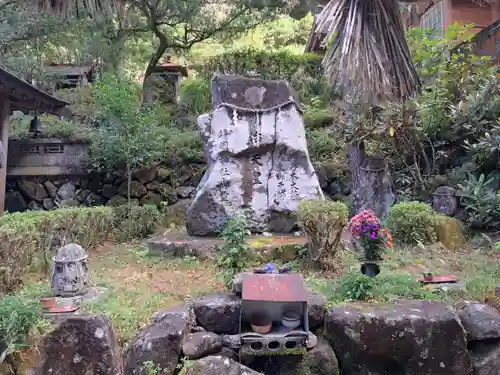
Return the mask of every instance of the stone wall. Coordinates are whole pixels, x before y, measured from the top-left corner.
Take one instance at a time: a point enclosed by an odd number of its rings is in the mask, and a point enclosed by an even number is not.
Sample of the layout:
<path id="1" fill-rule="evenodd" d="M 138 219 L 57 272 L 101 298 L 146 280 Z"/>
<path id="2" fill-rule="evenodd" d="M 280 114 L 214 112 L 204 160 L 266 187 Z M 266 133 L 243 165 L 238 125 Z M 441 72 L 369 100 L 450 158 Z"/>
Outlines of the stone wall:
<path id="1" fill-rule="evenodd" d="M 48 210 L 60 207 L 108 205 L 118 205 L 127 203 L 127 195 L 128 186 L 126 176 L 120 172 L 109 175 L 90 174 L 81 176 L 48 176 L 12 177 L 8 178 L 5 202 L 5 207 L 8 212 L 15 212 L 29 210 Z M 176 171 L 162 167 L 143 169 L 133 173 L 130 192 L 134 204 L 158 204 L 164 202 L 170 205 L 181 199 L 189 199 L 193 193 L 201 175 L 202 168 L 198 166 Z"/>

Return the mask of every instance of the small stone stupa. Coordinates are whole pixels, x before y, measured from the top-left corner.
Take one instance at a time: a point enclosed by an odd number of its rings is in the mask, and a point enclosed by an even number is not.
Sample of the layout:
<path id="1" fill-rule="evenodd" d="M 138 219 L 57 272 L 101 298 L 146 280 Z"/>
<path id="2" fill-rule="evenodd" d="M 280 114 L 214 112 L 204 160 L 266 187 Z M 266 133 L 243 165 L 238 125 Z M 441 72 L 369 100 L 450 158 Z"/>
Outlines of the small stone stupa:
<path id="1" fill-rule="evenodd" d="M 53 260 L 51 283 L 52 294 L 56 297 L 73 297 L 83 295 L 88 292 L 90 285 L 87 264 L 88 257 L 85 251 L 80 245 L 72 243 L 64 246 L 59 249 Z"/>
<path id="2" fill-rule="evenodd" d="M 308 153 L 304 125 L 299 106 L 295 100 L 293 91 L 286 81 L 269 81 L 229 75 L 215 75 L 211 80 L 212 112 L 198 117 L 198 128 L 205 146 L 205 156 L 208 168 L 197 189 L 194 200 L 186 212 L 186 228 L 189 235 L 204 236 L 217 234 L 235 213 L 246 208 L 249 212 L 249 225 L 252 232 L 271 232 L 288 233 L 294 230 L 296 223 L 295 215 L 300 201 L 310 198 L 323 198 L 322 192 Z"/>

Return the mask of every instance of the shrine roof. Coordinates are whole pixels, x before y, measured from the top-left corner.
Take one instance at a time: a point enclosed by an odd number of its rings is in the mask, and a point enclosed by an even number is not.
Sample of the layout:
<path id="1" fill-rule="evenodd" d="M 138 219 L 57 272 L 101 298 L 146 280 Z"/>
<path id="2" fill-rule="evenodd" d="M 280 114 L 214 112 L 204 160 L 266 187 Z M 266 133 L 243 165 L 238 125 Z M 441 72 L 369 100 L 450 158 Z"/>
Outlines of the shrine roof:
<path id="1" fill-rule="evenodd" d="M 20 111 L 24 112 L 33 111 L 37 111 L 40 113 L 47 113 L 57 115 L 62 115 L 61 111 L 70 104 L 39 89 L 4 69 L 0 67 L 0 95 L 11 103 L 10 111 Z"/>
<path id="2" fill-rule="evenodd" d="M 170 62 L 165 62 L 155 66 L 152 71 L 154 72 L 152 73 L 174 72 L 180 73 L 183 77 L 188 77 L 188 71 L 186 67 Z"/>
<path id="3" fill-rule="evenodd" d="M 249 301 L 291 302 L 307 302 L 309 295 L 303 285 L 302 277 L 298 274 L 248 274 L 244 276 L 242 286 L 242 299 Z"/>
<path id="4" fill-rule="evenodd" d="M 92 70 L 91 66 L 80 65 L 66 64 L 52 64 L 44 67 L 44 71 L 49 74 L 56 75 L 76 75 L 80 76 L 84 75 L 88 73 Z"/>

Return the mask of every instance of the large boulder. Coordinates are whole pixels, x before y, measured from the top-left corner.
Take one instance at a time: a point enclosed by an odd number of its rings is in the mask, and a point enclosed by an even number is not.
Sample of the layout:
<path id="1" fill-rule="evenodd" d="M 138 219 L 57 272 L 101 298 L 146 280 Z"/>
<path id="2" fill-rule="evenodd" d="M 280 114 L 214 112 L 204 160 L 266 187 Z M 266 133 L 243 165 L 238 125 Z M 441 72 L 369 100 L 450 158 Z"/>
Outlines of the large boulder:
<path id="1" fill-rule="evenodd" d="M 500 314 L 493 308 L 483 303 L 471 301 L 461 301 L 456 306 L 457 312 L 462 323 L 467 333 L 467 339 L 470 341 L 492 339 L 500 338 Z"/>
<path id="2" fill-rule="evenodd" d="M 121 364 L 120 351 L 109 319 L 104 315 L 92 315 L 90 316 L 73 316 L 67 319 L 43 340 L 42 348 L 43 358 L 37 373 L 39 375 L 65 375 L 74 374 L 97 375 L 121 375 Z"/>
<path id="3" fill-rule="evenodd" d="M 241 305 L 241 299 L 233 294 L 219 294 L 200 297 L 194 301 L 194 307 L 196 319 L 199 325 L 206 329 L 207 331 L 219 334 L 229 334 L 231 335 L 239 333 Z"/>
<path id="4" fill-rule="evenodd" d="M 154 316 L 154 321 L 148 326 L 140 330 L 127 346 L 124 353 L 125 375 L 150 375 L 147 371 L 147 363 L 152 363 L 156 368 L 160 368 L 163 375 L 173 375 L 177 367 L 181 354 L 182 342 L 185 335 L 189 333 L 189 314 L 177 306 L 170 311 L 166 310 Z"/>
<path id="5" fill-rule="evenodd" d="M 433 375 L 472 375 L 471 359 L 467 349 L 466 334 L 455 312 L 441 302 L 433 301 L 404 301 L 397 303 L 381 305 L 363 304 L 354 304 L 335 307 L 330 309 L 325 316 L 325 334 L 331 342 L 341 365 L 341 370 L 344 375 L 378 374 Z"/>
<path id="6" fill-rule="evenodd" d="M 250 369 L 227 357 L 223 356 L 209 356 L 196 361 L 191 362 L 185 366 L 182 373 L 185 375 L 258 375 L 259 373 Z"/>
<path id="7" fill-rule="evenodd" d="M 34 200 L 38 202 L 42 202 L 46 198 L 49 196 L 44 186 L 40 183 L 34 180 L 27 180 L 23 179 L 18 182 L 19 188 L 23 194 L 31 200 Z"/>
<path id="8" fill-rule="evenodd" d="M 473 343 L 469 348 L 472 358 L 472 362 L 474 370 L 474 375 L 500 375 L 500 340 L 495 340 L 493 341 L 489 340 L 488 342 L 484 341 L 478 341 Z"/>
<path id="9" fill-rule="evenodd" d="M 208 168 L 196 191 L 193 201 L 186 213 L 186 227 L 189 234 L 203 236 L 217 234 L 235 213 L 245 208 L 250 208 L 250 230 L 257 232 L 267 231 L 290 232 L 296 226 L 295 215 L 299 202 L 307 198 L 324 197 L 308 154 L 304 127 L 300 110 L 294 100 L 294 94 L 287 82 L 245 78 L 231 75 L 216 75 L 212 80 L 211 85 L 213 112 L 198 117 L 198 128 L 205 146 L 205 157 Z"/>

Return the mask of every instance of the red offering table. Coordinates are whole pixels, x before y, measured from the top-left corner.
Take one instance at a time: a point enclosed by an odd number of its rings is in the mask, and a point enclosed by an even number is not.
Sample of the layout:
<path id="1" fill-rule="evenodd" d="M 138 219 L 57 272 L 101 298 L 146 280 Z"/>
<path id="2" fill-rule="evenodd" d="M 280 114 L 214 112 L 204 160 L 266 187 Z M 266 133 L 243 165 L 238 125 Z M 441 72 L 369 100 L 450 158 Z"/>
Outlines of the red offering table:
<path id="1" fill-rule="evenodd" d="M 422 277 L 417 278 L 417 281 L 421 282 L 425 284 L 431 284 L 450 283 L 454 283 L 459 281 L 459 277 L 452 275 L 436 275 L 429 279 Z"/>

